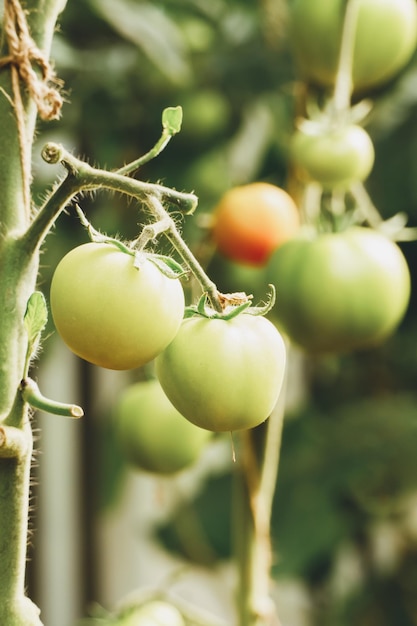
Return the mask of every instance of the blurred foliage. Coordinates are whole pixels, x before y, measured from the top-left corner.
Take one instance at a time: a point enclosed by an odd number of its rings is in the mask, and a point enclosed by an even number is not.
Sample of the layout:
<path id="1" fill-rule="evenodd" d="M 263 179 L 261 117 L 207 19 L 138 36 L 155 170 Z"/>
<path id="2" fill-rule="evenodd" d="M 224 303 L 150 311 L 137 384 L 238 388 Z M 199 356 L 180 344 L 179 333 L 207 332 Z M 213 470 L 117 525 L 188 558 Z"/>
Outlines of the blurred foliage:
<path id="1" fill-rule="evenodd" d="M 373 613 L 378 619 L 374 623 L 383 626 L 414 624 L 410 621 L 394 621 L 392 615 L 416 611 L 413 589 L 407 578 L 417 576 L 417 560 L 411 560 L 417 553 L 417 526 L 411 522 L 417 486 L 417 395 L 404 393 L 355 401 L 327 410 L 314 406 L 305 407 L 286 421 L 277 491 L 273 509 L 272 528 L 275 557 L 274 574 L 279 578 L 302 576 L 318 600 L 314 624 L 344 625 L 373 623 Z M 159 535 L 170 548 L 193 562 L 212 563 L 214 552 L 221 559 L 230 558 L 232 550 L 231 542 L 225 543 L 230 521 L 230 504 L 232 497 L 232 477 L 228 474 L 211 478 L 195 500 L 192 508 L 181 503 L 172 521 L 158 529 Z M 332 591 L 337 564 L 346 545 L 353 549 L 360 573 L 346 596 L 341 598 Z M 372 534 L 384 524 L 391 525 L 394 533 L 386 541 L 394 541 L 395 571 L 389 563 L 387 571 L 379 561 Z M 391 602 L 386 596 L 388 584 L 395 584 L 396 593 Z M 209 544 L 202 550 L 201 543 L 193 544 L 195 535 Z M 386 605 L 385 618 L 380 615 L 380 603 Z"/>
<path id="2" fill-rule="evenodd" d="M 286 3 L 281 0 L 161 0 L 156 3 L 136 0 L 87 0 L 68 2 L 52 49 L 58 74 L 65 80 L 67 102 L 62 121 L 39 126 L 38 147 L 48 140 L 61 141 L 93 163 L 114 169 L 146 152 L 160 136 L 162 109 L 180 104 L 184 110 L 183 128 L 161 155 L 141 170 L 140 177 L 196 193 L 201 200 L 195 217 L 184 219 L 183 228 L 187 240 L 223 290 L 247 290 L 260 301 L 266 291 L 262 271 L 242 268 L 213 255 L 207 228 L 211 211 L 224 190 L 233 185 L 261 179 L 292 189 L 291 169 L 287 161 L 287 145 L 305 88 L 296 79 L 286 33 Z M 273 523 L 276 577 L 300 577 L 308 584 L 316 607 L 311 626 L 417 626 L 417 531 L 416 527 L 417 461 L 417 329 L 415 316 L 417 292 L 414 288 L 410 310 L 397 334 L 377 350 L 336 358 L 306 359 L 304 372 L 307 391 L 303 405 L 295 408 L 286 420 Z M 376 164 L 367 184 L 372 199 L 385 218 L 405 210 L 412 226 L 417 223 L 417 57 L 396 80 L 371 96 L 374 106 L 366 124 L 376 146 Z M 165 544 L 192 561 L 209 563 L 230 556 L 230 511 L 231 475 L 213 476 L 195 500 L 182 505 L 170 525 L 158 531 Z M 81 205 L 97 228 L 133 239 L 144 216 L 142 210 L 124 198 L 100 193 L 80 198 Z M 70 209 L 47 242 L 42 261 L 41 283 L 46 290 L 56 261 L 71 247 L 87 238 Z M 35 195 L 40 200 L 58 172 L 42 163 L 35 155 Z M 343 568 L 347 549 L 358 571 L 351 584 L 338 585 L 338 571 Z M 393 544 L 391 561 L 387 564 L 375 548 L 381 527 L 390 529 L 386 550 Z M 416 284 L 417 244 L 402 244 Z M 106 459 L 112 456 L 111 435 L 104 427 Z M 186 540 L 191 526 L 201 541 L 197 546 Z M 102 478 L 113 494 L 115 482 Z M 117 460 L 107 467 L 119 467 Z"/>

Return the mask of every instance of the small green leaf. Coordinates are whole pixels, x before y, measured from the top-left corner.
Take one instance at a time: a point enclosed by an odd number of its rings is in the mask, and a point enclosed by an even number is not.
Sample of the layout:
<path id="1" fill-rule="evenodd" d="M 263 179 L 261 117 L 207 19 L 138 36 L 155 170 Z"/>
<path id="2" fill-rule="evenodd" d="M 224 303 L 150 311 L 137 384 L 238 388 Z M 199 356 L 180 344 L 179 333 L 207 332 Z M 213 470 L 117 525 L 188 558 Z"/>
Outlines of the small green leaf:
<path id="1" fill-rule="evenodd" d="M 176 107 L 169 107 L 164 109 L 162 116 L 162 124 L 164 129 L 171 135 L 179 133 L 181 129 L 183 114 L 181 105 Z"/>
<path id="2" fill-rule="evenodd" d="M 87 230 L 91 241 L 95 243 L 102 243 L 111 244 L 118 248 L 122 252 L 130 255 L 131 256 L 135 256 L 135 251 L 131 249 L 121 241 L 119 239 L 108 236 L 102 233 L 93 227 L 93 226 L 88 220 L 81 208 L 80 208 L 78 204 L 75 207 L 76 211 L 81 223 Z"/>
<path id="3" fill-rule="evenodd" d="M 246 311 L 247 313 L 251 311 L 251 301 L 249 300 L 239 305 L 235 306 L 228 307 L 225 311 L 221 316 L 221 319 L 230 320 L 242 313 Z"/>
<path id="4" fill-rule="evenodd" d="M 30 296 L 24 317 L 24 323 L 28 333 L 29 343 L 29 347 L 32 349 L 38 341 L 41 334 L 46 325 L 48 318 L 47 306 L 43 293 L 36 291 Z"/>
<path id="5" fill-rule="evenodd" d="M 147 259 L 153 263 L 163 274 L 170 278 L 179 278 L 186 275 L 188 272 L 188 270 L 183 268 L 183 266 L 172 258 L 164 255 L 152 253 L 152 254 L 147 255 Z"/>
<path id="6" fill-rule="evenodd" d="M 210 317 L 208 313 L 206 308 L 207 302 L 207 293 L 203 293 L 198 302 L 196 309 L 199 315 L 206 317 Z"/>
<path id="7" fill-rule="evenodd" d="M 187 306 L 184 313 L 184 318 L 188 318 L 197 316 L 208 318 L 212 317 L 207 306 L 207 294 L 203 293 L 200 297 L 198 303 Z"/>
<path id="8" fill-rule="evenodd" d="M 186 307 L 184 311 L 184 319 L 187 319 L 193 317 L 198 314 L 197 311 L 196 306 L 194 305 L 190 305 Z"/>

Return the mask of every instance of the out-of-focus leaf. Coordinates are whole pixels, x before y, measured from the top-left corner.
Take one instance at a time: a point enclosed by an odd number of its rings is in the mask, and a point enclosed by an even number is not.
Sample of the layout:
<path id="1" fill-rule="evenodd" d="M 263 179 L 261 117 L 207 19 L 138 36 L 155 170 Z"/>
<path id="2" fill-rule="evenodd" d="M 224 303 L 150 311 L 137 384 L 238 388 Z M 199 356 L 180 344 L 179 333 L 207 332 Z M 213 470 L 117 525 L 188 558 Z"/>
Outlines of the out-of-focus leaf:
<path id="1" fill-rule="evenodd" d="M 122 37 L 140 47 L 148 57 L 169 81 L 179 85 L 187 82 L 190 78 L 190 70 L 187 58 L 187 54 L 181 34 L 174 21 L 169 18 L 161 8 L 150 2 L 134 2 L 130 0 L 119 0 L 116 6 L 113 0 L 89 0 L 97 13 L 111 25 Z"/>
<path id="2" fill-rule="evenodd" d="M 275 556 L 274 575 L 305 576 L 323 562 L 331 562 L 338 547 L 347 541 L 355 543 L 357 531 L 364 521 L 382 518 L 396 510 L 399 502 L 417 487 L 417 399 L 414 395 L 403 394 L 360 401 L 326 412 L 309 409 L 299 418 L 288 421 L 284 429 L 283 444 L 272 521 L 272 533 Z M 218 558 L 227 558 L 231 555 L 230 526 L 230 508 L 232 485 L 230 474 L 208 481 L 203 490 L 190 505 L 175 512 L 172 521 L 159 530 L 159 536 L 168 548 L 180 553 L 192 561 L 201 562 L 201 554 L 213 553 Z M 188 543 L 190 520 L 195 528 L 199 528 L 207 543 L 205 552 L 192 549 L 193 543 Z"/>
<path id="3" fill-rule="evenodd" d="M 413 110 L 417 107 L 417 67 L 411 67 L 409 71 L 403 74 L 395 83 L 392 88 L 384 93 L 381 97 L 377 99 L 370 116 L 368 128 L 371 134 L 375 137 L 381 138 L 391 133 L 403 123 L 411 115 Z"/>
<path id="4" fill-rule="evenodd" d="M 230 538 L 231 526 L 231 474 L 225 474 L 213 477 L 207 481 L 204 489 L 199 493 L 194 501 L 187 503 L 182 502 L 169 521 L 161 526 L 157 531 L 158 536 L 169 550 L 180 554 L 193 562 L 208 564 L 217 559 L 229 558 L 231 554 Z"/>
<path id="5" fill-rule="evenodd" d="M 269 107 L 263 101 L 257 101 L 245 110 L 241 126 L 238 132 L 229 145 L 227 153 L 229 174 L 233 184 L 242 184 L 253 180 L 260 168 L 260 163 L 264 160 L 266 152 L 270 146 L 273 129 L 273 118 Z"/>

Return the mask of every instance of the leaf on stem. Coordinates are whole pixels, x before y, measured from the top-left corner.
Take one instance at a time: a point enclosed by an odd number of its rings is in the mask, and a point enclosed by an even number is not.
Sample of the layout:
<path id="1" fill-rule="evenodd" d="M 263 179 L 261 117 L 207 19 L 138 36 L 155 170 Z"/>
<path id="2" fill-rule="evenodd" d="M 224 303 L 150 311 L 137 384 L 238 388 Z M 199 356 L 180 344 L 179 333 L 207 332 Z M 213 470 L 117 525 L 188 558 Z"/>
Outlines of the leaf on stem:
<path id="1" fill-rule="evenodd" d="M 36 291 L 29 297 L 24 317 L 24 324 L 27 331 L 28 337 L 27 360 L 27 364 L 36 351 L 40 338 L 42 332 L 47 324 L 48 316 L 46 301 L 42 292 Z"/>
<path id="2" fill-rule="evenodd" d="M 188 274 L 188 270 L 183 268 L 183 266 L 172 258 L 164 255 L 152 253 L 153 254 L 147 254 L 146 258 L 154 264 L 163 274 L 169 278 L 177 279 L 184 276 Z"/>
<path id="3" fill-rule="evenodd" d="M 182 123 L 183 115 L 183 111 L 181 105 L 176 107 L 169 107 L 165 108 L 162 114 L 162 126 L 171 136 L 180 132 Z"/>

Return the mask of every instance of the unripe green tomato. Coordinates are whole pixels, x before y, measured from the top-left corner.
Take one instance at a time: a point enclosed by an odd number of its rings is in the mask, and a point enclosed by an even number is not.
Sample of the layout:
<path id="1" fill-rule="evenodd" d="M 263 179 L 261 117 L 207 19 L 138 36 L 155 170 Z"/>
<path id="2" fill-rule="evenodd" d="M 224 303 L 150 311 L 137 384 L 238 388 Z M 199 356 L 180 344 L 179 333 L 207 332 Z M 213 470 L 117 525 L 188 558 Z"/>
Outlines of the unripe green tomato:
<path id="1" fill-rule="evenodd" d="M 181 614 L 177 608 L 167 602 L 160 600 L 154 600 L 139 607 L 131 612 L 120 622 L 120 626 L 185 626 L 185 622 Z"/>
<path id="2" fill-rule="evenodd" d="M 410 294 L 410 275 L 407 263 L 399 247 L 385 236 L 369 228 L 354 226 L 342 232 L 321 234 L 314 237 L 298 237 L 283 245 L 273 256 L 267 269 L 269 282 L 275 284 L 278 296 L 274 314 L 278 326 L 285 331 L 293 342 L 308 351 L 319 353 L 344 352 L 373 347 L 383 342 L 398 326 L 407 310 Z"/>
<path id="3" fill-rule="evenodd" d="M 368 133 L 358 125 L 350 125 L 333 130 L 319 131 L 312 133 L 300 129 L 295 132 L 291 141 L 291 154 L 294 162 L 308 178 L 320 183 L 324 188 L 347 188 L 353 183 L 358 181 L 362 182 L 367 178 L 373 167 L 375 155 L 372 141 Z"/>
<path id="4" fill-rule="evenodd" d="M 268 418 L 279 396 L 284 376 L 286 363 L 286 352 L 283 339 L 272 323 L 263 317 L 242 313 L 230 319 L 220 319 L 195 316 L 185 319 L 173 342 L 156 358 L 156 373 L 167 396 L 176 407 L 188 420 L 205 429 L 222 432 L 253 428 Z"/>
<path id="5" fill-rule="evenodd" d="M 415 0 L 358 0 L 358 9 L 353 56 L 353 83 L 355 91 L 365 91 L 385 83 L 394 77 L 409 61 L 416 47 L 417 35 L 417 6 Z M 326 86 L 334 85 L 339 57 L 346 0 L 293 0 L 290 6 L 290 38 L 298 68 L 304 78 L 311 82 Z"/>
<path id="6" fill-rule="evenodd" d="M 158 380 L 150 380 L 132 384 L 123 391 L 115 408 L 114 419 L 117 439 L 122 452 L 133 467 L 158 474 L 171 474 L 186 468 L 196 461 L 211 437 L 211 433 L 196 426 L 184 418 L 170 402 L 163 391 Z"/>
<path id="7" fill-rule="evenodd" d="M 73 249 L 59 262 L 52 279 L 50 297 L 52 316 L 57 330 L 62 339 L 75 354 L 88 361 L 101 367 L 118 370 L 138 368 L 151 360 L 168 345 L 175 335 L 182 321 L 184 309 L 184 294 L 180 280 L 166 277 L 145 255 L 138 269 L 134 264 L 134 257 L 120 250 L 112 244 L 100 243 L 87 243 Z"/>

